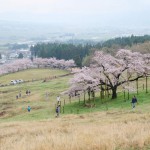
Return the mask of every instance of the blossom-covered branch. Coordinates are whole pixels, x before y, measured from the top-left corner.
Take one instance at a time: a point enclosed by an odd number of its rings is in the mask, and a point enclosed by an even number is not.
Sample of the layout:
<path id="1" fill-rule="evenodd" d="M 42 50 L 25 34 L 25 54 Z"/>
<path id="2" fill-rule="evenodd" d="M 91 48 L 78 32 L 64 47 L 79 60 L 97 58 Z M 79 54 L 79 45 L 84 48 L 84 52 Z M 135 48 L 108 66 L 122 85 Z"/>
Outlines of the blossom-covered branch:
<path id="1" fill-rule="evenodd" d="M 69 92 L 73 94 L 74 90 L 82 92 L 86 90 L 90 87 L 92 89 L 98 90 L 103 90 L 103 87 L 99 85 L 106 85 L 107 89 L 111 89 L 112 91 L 112 99 L 116 98 L 117 96 L 117 90 L 118 86 L 126 86 L 125 83 L 128 83 L 149 75 L 150 71 L 150 55 L 143 55 L 140 53 L 136 52 L 132 52 L 129 50 L 120 49 L 117 53 L 115 57 L 112 56 L 108 54 L 106 54 L 100 51 L 95 52 L 95 54 L 93 58 L 93 63 L 88 69 L 87 67 L 82 69 L 80 73 L 77 73 L 74 77 L 71 82 L 71 87 Z"/>

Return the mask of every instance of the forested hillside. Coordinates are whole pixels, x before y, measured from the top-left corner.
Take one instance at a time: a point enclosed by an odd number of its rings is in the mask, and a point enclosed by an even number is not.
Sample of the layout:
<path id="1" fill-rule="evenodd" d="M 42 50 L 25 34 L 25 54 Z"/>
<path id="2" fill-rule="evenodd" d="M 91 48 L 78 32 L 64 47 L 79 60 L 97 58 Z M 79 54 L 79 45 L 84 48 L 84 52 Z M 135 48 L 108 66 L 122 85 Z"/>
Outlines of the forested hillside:
<path id="1" fill-rule="evenodd" d="M 46 44 L 42 43 L 44 44 L 38 44 L 33 47 L 31 47 L 31 51 L 33 56 L 35 56 L 45 58 L 56 57 L 58 59 L 66 59 L 64 60 L 74 59 L 75 63 L 80 67 L 82 64 L 82 60 L 85 56 L 89 54 L 89 50 L 93 47 L 90 45 L 84 45 L 86 46 L 78 45 L 76 46 L 72 44 L 66 44 L 50 43 Z"/>
<path id="2" fill-rule="evenodd" d="M 147 52 L 149 52 L 149 48 L 150 42 L 149 44 L 150 38 L 150 36 L 149 35 L 139 36 L 135 36 L 133 35 L 129 37 L 120 37 L 112 39 L 109 40 L 104 42 L 100 42 L 96 44 L 75 45 L 71 44 L 50 43 L 44 43 L 34 45 L 36 46 L 31 46 L 30 50 L 31 50 L 33 56 L 45 58 L 55 57 L 58 59 L 63 59 L 67 60 L 70 59 L 74 59 L 75 62 L 78 67 L 80 67 L 82 66 L 82 62 L 85 66 L 88 62 L 86 61 L 89 61 L 89 55 L 91 55 L 94 51 L 93 49 L 101 50 L 106 52 L 109 53 L 114 54 L 117 50 L 121 48 L 125 48 L 133 50 L 135 50 L 146 53 Z"/>
<path id="3" fill-rule="evenodd" d="M 148 35 L 140 36 L 136 36 L 132 35 L 129 37 L 120 37 L 108 40 L 103 43 L 102 43 L 101 47 L 112 47 L 114 45 L 118 45 L 123 48 L 123 47 L 127 46 L 131 46 L 135 44 L 142 43 L 149 41 L 150 41 L 150 36 Z M 98 47 L 99 47 L 99 44 L 95 45 Z"/>

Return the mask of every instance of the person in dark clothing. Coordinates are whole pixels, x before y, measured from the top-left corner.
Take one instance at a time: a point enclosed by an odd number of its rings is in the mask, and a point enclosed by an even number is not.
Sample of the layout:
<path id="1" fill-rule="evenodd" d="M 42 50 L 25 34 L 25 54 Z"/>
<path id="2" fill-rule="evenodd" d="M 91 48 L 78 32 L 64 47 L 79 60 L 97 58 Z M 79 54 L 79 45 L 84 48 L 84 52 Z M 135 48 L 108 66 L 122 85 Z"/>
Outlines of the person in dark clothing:
<path id="1" fill-rule="evenodd" d="M 135 104 L 137 103 L 137 99 L 134 95 L 133 97 L 132 100 L 131 104 L 132 102 L 132 108 L 135 108 Z"/>
<path id="2" fill-rule="evenodd" d="M 16 95 L 16 99 L 18 99 L 18 95 Z"/>
<path id="3" fill-rule="evenodd" d="M 29 89 L 28 92 L 29 96 L 31 92 Z"/>
<path id="4" fill-rule="evenodd" d="M 58 105 L 56 109 L 56 117 L 59 117 L 60 111 L 60 105 Z"/>
<path id="5" fill-rule="evenodd" d="M 26 90 L 26 95 L 28 95 L 28 90 Z"/>

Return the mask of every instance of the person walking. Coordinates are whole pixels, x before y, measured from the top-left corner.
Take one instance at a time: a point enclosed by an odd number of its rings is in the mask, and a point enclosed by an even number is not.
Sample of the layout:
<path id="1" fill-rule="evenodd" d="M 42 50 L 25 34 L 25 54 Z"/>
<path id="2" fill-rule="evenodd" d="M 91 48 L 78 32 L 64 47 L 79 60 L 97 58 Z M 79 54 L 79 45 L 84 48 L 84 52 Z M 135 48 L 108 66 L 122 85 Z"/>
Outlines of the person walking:
<path id="1" fill-rule="evenodd" d="M 28 95 L 28 90 L 26 90 L 26 95 Z"/>
<path id="2" fill-rule="evenodd" d="M 19 93 L 19 97 L 21 98 L 21 90 Z"/>
<path id="3" fill-rule="evenodd" d="M 31 107 L 29 105 L 27 109 L 28 111 L 29 113 L 31 111 Z"/>
<path id="4" fill-rule="evenodd" d="M 132 100 L 131 104 L 132 102 L 132 109 L 134 109 L 137 102 L 137 98 L 134 96 L 133 96 Z"/>
<path id="5" fill-rule="evenodd" d="M 18 99 L 18 95 L 16 95 L 16 99 Z"/>
<path id="6" fill-rule="evenodd" d="M 60 103 L 60 96 L 57 96 L 57 105 L 61 104 Z"/>
<path id="7" fill-rule="evenodd" d="M 60 106 L 59 104 L 56 108 L 56 117 L 59 117 L 60 111 Z"/>
<path id="8" fill-rule="evenodd" d="M 28 89 L 28 95 L 32 94 L 31 93 L 30 89 L 29 91 Z"/>

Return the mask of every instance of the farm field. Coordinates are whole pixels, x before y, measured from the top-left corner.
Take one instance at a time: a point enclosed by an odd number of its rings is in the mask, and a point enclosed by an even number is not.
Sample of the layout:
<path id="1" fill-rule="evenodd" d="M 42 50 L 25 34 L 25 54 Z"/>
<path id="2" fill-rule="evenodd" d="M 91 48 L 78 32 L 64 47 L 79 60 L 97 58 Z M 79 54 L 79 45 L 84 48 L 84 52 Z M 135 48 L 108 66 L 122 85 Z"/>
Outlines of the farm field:
<path id="1" fill-rule="evenodd" d="M 118 89 L 118 97 L 115 101 L 106 96 L 102 102 L 99 97 L 99 93 L 96 92 L 95 107 L 83 107 L 83 94 L 80 98 L 80 102 L 78 98 L 73 98 L 70 102 L 67 96 L 61 94 L 63 92 L 67 90 L 69 86 L 69 81 L 72 77 L 72 75 L 48 79 L 50 77 L 68 74 L 68 72 L 59 70 L 37 69 L 33 69 L 15 73 L 0 77 L 0 82 L 8 83 L 10 80 L 15 79 L 31 80 L 36 76 L 37 81 L 30 82 L 2 87 L 0 87 L 0 150 L 27 150 L 25 149 L 34 150 L 47 150 L 51 149 L 58 150 L 56 149 L 67 150 L 82 150 L 86 149 L 101 150 L 116 150 L 121 149 L 126 150 L 141 149 L 145 150 L 150 148 L 150 90 L 149 92 L 150 82 L 148 78 L 148 93 L 146 93 L 145 86 L 145 79 L 139 80 L 139 92 L 137 96 L 136 90 L 129 94 L 129 100 L 126 92 L 125 98 L 123 92 L 121 92 L 121 88 Z M 62 112 L 59 118 L 55 118 L 55 111 L 56 97 L 60 94 L 62 104 L 64 107 L 64 113 Z M 138 99 L 138 104 L 134 110 L 131 107 L 131 99 L 133 95 L 136 95 Z M 16 96 L 21 90 L 21 97 L 16 100 Z M 27 112 L 27 107 L 31 105 L 31 113 Z M 26 96 L 26 90 L 30 90 L 31 94 Z M 89 103 L 88 98 L 86 94 L 86 102 Z M 90 104 L 95 103 L 91 98 Z M 44 78 L 47 78 L 46 82 L 42 82 Z M 135 82 L 132 86 L 136 86 Z M 64 106 L 64 99 L 66 104 Z"/>

